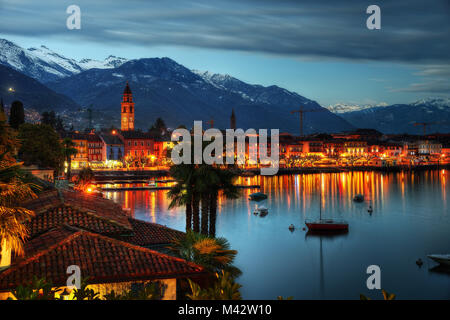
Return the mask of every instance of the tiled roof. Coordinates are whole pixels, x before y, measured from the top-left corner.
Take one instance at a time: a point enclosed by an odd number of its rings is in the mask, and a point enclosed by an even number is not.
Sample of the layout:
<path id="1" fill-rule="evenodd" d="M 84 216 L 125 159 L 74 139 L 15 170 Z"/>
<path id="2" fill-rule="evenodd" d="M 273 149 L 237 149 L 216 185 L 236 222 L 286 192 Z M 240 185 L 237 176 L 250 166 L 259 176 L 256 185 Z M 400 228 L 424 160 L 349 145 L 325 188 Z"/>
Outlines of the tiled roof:
<path id="1" fill-rule="evenodd" d="M 122 135 L 124 139 L 153 139 L 153 138 L 152 134 L 148 133 L 149 132 L 135 131 L 121 131 L 121 135 Z"/>
<path id="2" fill-rule="evenodd" d="M 170 243 L 174 240 L 180 239 L 185 236 L 185 233 L 158 224 L 146 222 L 141 220 L 130 218 L 129 220 L 133 228 L 133 235 L 129 237 L 127 236 L 120 237 L 125 241 L 141 246 L 150 247 L 150 246 L 165 245 Z"/>
<path id="3" fill-rule="evenodd" d="M 84 211 L 66 205 L 62 205 L 37 214 L 26 223 L 31 240 L 32 239 L 56 227 L 67 225 L 78 227 L 82 229 L 105 235 L 121 235 L 126 233 L 130 233 L 130 229 L 124 227 L 114 221 L 103 218 L 88 211 Z"/>
<path id="4" fill-rule="evenodd" d="M 24 207 L 33 210 L 37 213 L 45 212 L 51 209 L 58 208 L 62 206 L 67 206 L 84 212 L 88 212 L 93 216 L 108 221 L 125 229 L 132 230 L 132 228 L 127 216 L 119 205 L 110 200 L 95 196 L 95 195 L 66 190 L 57 191 L 56 189 L 48 192 L 41 193 L 37 199 L 34 199 L 24 204 Z"/>
<path id="5" fill-rule="evenodd" d="M 8 269 L 0 273 L 0 290 L 6 290 L 14 288 L 21 284 L 29 283 L 34 276 L 40 277 L 52 282 L 56 287 L 65 285 L 68 276 L 66 272 L 68 265 L 78 265 L 81 270 L 81 276 L 90 278 L 89 282 L 93 284 L 170 278 L 183 277 L 204 274 L 205 270 L 198 265 L 162 253 L 90 232 L 68 227 L 59 227 L 25 244 L 25 258 L 15 263 Z"/>
<path id="6" fill-rule="evenodd" d="M 112 145 L 123 145 L 123 141 L 121 140 L 119 136 L 111 134 L 106 133 L 102 133 L 101 136 L 101 137 L 105 144 Z"/>

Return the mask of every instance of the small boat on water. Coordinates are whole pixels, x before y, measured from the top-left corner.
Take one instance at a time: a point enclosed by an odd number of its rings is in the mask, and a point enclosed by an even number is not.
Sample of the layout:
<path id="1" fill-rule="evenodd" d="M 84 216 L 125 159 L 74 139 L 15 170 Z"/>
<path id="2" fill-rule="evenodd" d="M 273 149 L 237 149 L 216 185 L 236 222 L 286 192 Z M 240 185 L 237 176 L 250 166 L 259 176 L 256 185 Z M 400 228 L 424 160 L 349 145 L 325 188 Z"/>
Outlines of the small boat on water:
<path id="1" fill-rule="evenodd" d="M 253 193 L 249 195 L 249 200 L 259 201 L 262 200 L 267 199 L 267 195 L 261 192 L 255 192 L 257 193 Z"/>
<path id="2" fill-rule="evenodd" d="M 149 187 L 157 187 L 157 182 L 154 180 L 150 180 L 147 185 Z"/>
<path id="3" fill-rule="evenodd" d="M 353 199 L 353 201 L 358 202 L 363 202 L 364 200 L 364 196 L 361 194 L 357 194 Z"/>
<path id="4" fill-rule="evenodd" d="M 327 219 L 322 219 L 322 205 L 320 200 L 319 210 L 319 219 L 314 221 L 306 219 L 305 222 L 306 225 L 311 232 L 339 232 L 348 231 L 348 224 L 345 220 Z M 320 199 L 322 198 L 322 190 L 320 187 Z"/>
<path id="5" fill-rule="evenodd" d="M 258 215 L 258 214 L 262 217 L 268 214 L 268 209 L 266 207 L 262 206 L 257 206 L 254 211 L 253 213 L 256 215 Z"/>
<path id="6" fill-rule="evenodd" d="M 427 257 L 438 263 L 442 265 L 449 266 L 450 266 L 450 254 L 431 254 L 427 256 Z"/>
<path id="7" fill-rule="evenodd" d="M 318 219 L 320 220 L 312 221 L 306 220 L 305 223 L 309 230 L 314 231 L 344 231 L 348 230 L 348 224 L 347 222 L 343 220 L 327 219 Z"/>

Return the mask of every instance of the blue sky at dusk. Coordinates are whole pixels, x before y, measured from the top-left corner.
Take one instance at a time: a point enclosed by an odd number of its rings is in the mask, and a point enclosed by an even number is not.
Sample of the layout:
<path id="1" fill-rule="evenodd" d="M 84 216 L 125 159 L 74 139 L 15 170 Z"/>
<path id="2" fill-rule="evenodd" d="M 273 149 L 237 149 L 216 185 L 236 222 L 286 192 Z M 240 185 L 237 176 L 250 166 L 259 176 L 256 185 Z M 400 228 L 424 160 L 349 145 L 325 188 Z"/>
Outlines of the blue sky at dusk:
<path id="1" fill-rule="evenodd" d="M 142 1 L 136 0 L 120 1 L 55 1 L 0 0 L 0 36 L 26 48 L 44 45 L 65 56 L 76 59 L 89 58 L 102 60 L 110 55 L 128 58 L 169 57 L 189 68 L 231 75 L 249 83 L 280 86 L 326 105 L 340 102 L 362 104 L 411 102 L 426 97 L 450 97 L 450 1 L 437 0 L 431 5 L 419 0 L 401 1 L 334 1 L 330 0 L 316 1 L 263 0 L 225 1 Z M 381 7 L 381 30 L 367 30 L 365 9 L 373 3 Z M 71 3 L 81 7 L 81 30 L 67 30 L 66 25 L 66 9 Z"/>

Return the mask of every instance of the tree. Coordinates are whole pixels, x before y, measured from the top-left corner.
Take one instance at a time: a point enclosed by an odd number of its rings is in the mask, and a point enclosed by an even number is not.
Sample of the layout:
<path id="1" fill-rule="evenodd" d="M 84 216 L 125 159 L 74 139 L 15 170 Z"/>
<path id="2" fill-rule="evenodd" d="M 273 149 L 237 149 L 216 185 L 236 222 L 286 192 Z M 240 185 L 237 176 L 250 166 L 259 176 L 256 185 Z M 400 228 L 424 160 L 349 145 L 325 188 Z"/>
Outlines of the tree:
<path id="1" fill-rule="evenodd" d="M 153 134 L 156 137 L 160 137 L 164 136 L 167 132 L 167 128 L 162 118 L 157 118 L 155 122 L 149 130 L 149 132 Z"/>
<path id="2" fill-rule="evenodd" d="M 4 108 L 3 99 L 1 99 L 0 102 L 0 121 L 6 121 L 7 118 L 6 117 L 5 109 Z"/>
<path id="3" fill-rule="evenodd" d="M 170 175 L 178 181 L 168 192 L 168 196 L 171 201 L 169 205 L 169 209 L 178 206 L 185 206 L 186 210 L 186 231 L 192 230 L 193 206 L 193 180 L 194 166 L 186 164 L 181 164 L 176 166 L 172 166 L 170 169 Z"/>
<path id="4" fill-rule="evenodd" d="M 4 154 L 0 159 L 0 240 L 2 265 L 8 265 L 12 251 L 17 255 L 23 255 L 23 244 L 28 235 L 28 231 L 23 222 L 28 219 L 34 216 L 34 212 L 23 207 L 22 204 L 26 201 L 36 197 L 31 185 L 20 180 L 19 170 L 22 163 L 12 163 L 4 158 Z"/>
<path id="5" fill-rule="evenodd" d="M 190 231 L 182 239 L 176 240 L 169 246 L 169 249 L 176 255 L 188 261 L 190 261 L 200 265 L 212 273 L 219 272 L 223 270 L 227 271 L 234 277 L 240 276 L 241 272 L 238 268 L 233 265 L 237 252 L 236 250 L 231 250 L 229 242 L 224 238 L 216 238 Z"/>
<path id="6" fill-rule="evenodd" d="M 19 145 L 19 141 L 17 138 L 17 132 L 8 125 L 6 121 L 6 115 L 4 119 L 5 120 L 1 120 L 1 110 L 0 112 L 0 155 L 3 155 L 5 160 L 12 162 L 15 162 L 14 156 Z"/>
<path id="7" fill-rule="evenodd" d="M 46 111 L 42 113 L 41 118 L 41 123 L 49 125 L 58 132 L 65 132 L 63 120 L 60 116 L 56 116 L 56 113 L 53 111 L 47 112 L 49 111 Z"/>
<path id="8" fill-rule="evenodd" d="M 23 103 L 17 100 L 13 102 L 12 103 L 10 111 L 9 123 L 11 127 L 17 130 L 21 124 L 25 123 L 25 117 Z"/>
<path id="9" fill-rule="evenodd" d="M 91 168 L 87 167 L 80 170 L 77 176 L 76 181 L 77 187 L 83 190 L 84 190 L 87 185 L 91 183 L 91 182 L 94 178 L 94 174 Z"/>
<path id="10" fill-rule="evenodd" d="M 34 164 L 43 167 L 53 168 L 57 173 L 61 172 L 64 160 L 63 148 L 60 142 L 59 136 L 51 126 L 44 124 L 25 124 L 20 127 L 19 134 L 19 138 L 22 143 L 22 145 L 19 151 L 19 157 L 24 161 L 25 165 Z"/>
<path id="11" fill-rule="evenodd" d="M 72 156 L 76 155 L 78 151 L 75 147 L 75 143 L 69 138 L 64 138 L 63 142 L 62 143 L 64 156 L 66 161 L 68 165 L 67 170 L 67 181 L 70 181 L 71 175 L 71 162 Z"/>

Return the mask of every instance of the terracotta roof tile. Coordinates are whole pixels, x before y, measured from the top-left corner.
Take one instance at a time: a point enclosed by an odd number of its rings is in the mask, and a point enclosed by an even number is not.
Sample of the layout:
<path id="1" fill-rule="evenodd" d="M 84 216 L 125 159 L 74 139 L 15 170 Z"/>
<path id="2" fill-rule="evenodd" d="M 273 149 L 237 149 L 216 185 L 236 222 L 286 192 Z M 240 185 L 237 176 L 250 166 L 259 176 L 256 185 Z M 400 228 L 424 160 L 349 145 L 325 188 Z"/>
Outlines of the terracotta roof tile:
<path id="1" fill-rule="evenodd" d="M 204 274 L 205 270 L 201 267 L 193 263 L 148 249 L 97 234 L 68 227 L 60 227 L 26 243 L 26 258 L 13 264 L 10 268 L 0 273 L 0 291 L 14 288 L 21 284 L 29 283 L 34 276 L 45 278 L 56 286 L 65 285 L 67 279 L 66 268 L 71 265 L 79 265 L 82 277 L 90 276 L 89 283 L 105 283 L 183 277 Z"/>
<path id="2" fill-rule="evenodd" d="M 110 200 L 106 199 L 93 195 L 74 191 L 64 190 L 60 193 L 62 193 L 64 204 L 69 205 L 73 207 L 91 211 L 91 213 L 112 221 L 119 224 L 123 227 L 131 230 L 132 228 L 127 216 L 119 205 Z"/>
<path id="3" fill-rule="evenodd" d="M 65 205 L 52 208 L 44 212 L 37 213 L 35 216 L 25 223 L 28 229 L 31 240 L 32 239 L 56 227 L 67 225 L 78 227 L 82 229 L 105 235 L 122 235 L 131 232 L 129 228 L 124 228 L 121 224 L 117 223 L 113 220 L 103 218 L 99 215 L 94 213 L 80 210 L 80 209 Z"/>
<path id="4" fill-rule="evenodd" d="M 185 236 L 183 232 L 160 225 L 159 224 L 151 223 L 140 220 L 129 218 L 129 220 L 133 228 L 133 235 L 129 237 L 122 237 L 123 240 L 134 244 L 147 247 L 151 246 L 168 244 L 174 240 L 179 239 Z"/>

